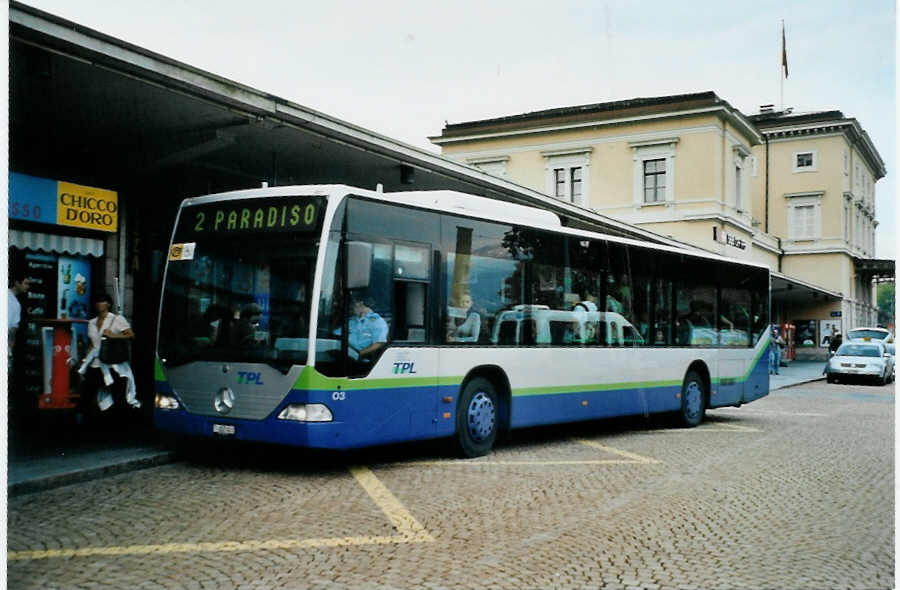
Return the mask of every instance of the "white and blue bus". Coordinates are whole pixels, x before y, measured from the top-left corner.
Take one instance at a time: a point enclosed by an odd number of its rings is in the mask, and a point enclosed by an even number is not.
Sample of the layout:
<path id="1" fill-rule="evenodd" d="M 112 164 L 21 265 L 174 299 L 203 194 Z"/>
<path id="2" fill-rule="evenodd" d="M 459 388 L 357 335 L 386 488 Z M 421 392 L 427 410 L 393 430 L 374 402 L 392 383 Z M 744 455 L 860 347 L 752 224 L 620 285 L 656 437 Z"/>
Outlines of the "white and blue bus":
<path id="1" fill-rule="evenodd" d="M 254 189 L 186 199 L 179 210 L 165 274 L 157 341 L 155 423 L 159 429 L 186 435 L 213 436 L 326 449 L 340 449 L 451 436 L 464 456 L 489 453 L 499 432 L 521 427 L 640 414 L 670 413 L 686 426 L 699 425 L 707 408 L 742 405 L 768 394 L 769 269 L 716 256 L 564 227 L 557 216 L 547 211 L 449 191 L 384 193 L 337 185 Z"/>

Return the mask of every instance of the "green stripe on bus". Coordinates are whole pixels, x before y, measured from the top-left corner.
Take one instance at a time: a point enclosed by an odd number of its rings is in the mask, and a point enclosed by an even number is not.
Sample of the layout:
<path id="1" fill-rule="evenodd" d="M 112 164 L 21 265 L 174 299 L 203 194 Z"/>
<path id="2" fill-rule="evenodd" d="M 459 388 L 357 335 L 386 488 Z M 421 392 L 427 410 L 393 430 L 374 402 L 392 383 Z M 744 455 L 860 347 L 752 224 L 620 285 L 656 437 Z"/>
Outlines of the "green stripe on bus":
<path id="1" fill-rule="evenodd" d="M 761 347 L 759 351 L 751 362 L 749 366 L 748 370 L 745 374 L 743 380 L 747 380 L 760 361 L 763 354 L 768 348 L 771 339 L 767 335 L 765 342 Z M 765 361 L 768 362 L 768 359 Z"/>
<path id="2" fill-rule="evenodd" d="M 294 389 L 328 390 L 332 389 L 351 390 L 409 388 L 415 387 L 444 386 L 458 385 L 462 382 L 463 376 L 433 377 L 407 377 L 364 379 L 351 379 L 343 377 L 334 378 L 323 376 L 311 367 L 305 367 L 298 378 L 294 385 Z"/>
<path id="3" fill-rule="evenodd" d="M 154 370 L 155 376 L 155 381 L 159 381 L 163 382 L 167 381 L 165 373 L 162 367 L 160 359 L 157 356 L 155 359 L 155 366 Z"/>
<path id="4" fill-rule="evenodd" d="M 521 388 L 513 391 L 512 395 L 515 397 L 520 397 L 542 395 L 558 395 L 602 391 L 644 388 L 656 388 L 663 387 L 680 386 L 683 382 L 672 380 L 665 380 L 663 381 L 629 382 L 600 384 L 582 385 L 561 388 L 560 386 L 554 387 Z"/>

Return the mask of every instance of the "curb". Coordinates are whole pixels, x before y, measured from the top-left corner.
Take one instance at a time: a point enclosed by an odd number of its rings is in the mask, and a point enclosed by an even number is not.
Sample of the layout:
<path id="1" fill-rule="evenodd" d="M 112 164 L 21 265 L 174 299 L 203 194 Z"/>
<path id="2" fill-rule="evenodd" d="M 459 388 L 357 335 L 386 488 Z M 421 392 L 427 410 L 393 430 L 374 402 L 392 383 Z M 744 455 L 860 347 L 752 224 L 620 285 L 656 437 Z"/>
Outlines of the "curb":
<path id="1" fill-rule="evenodd" d="M 176 453 L 172 451 L 164 451 L 148 457 L 143 457 L 135 459 L 67 472 L 50 476 L 42 477 L 16 483 L 8 486 L 7 496 L 10 497 L 48 490 L 76 483 L 81 483 L 124 473 L 171 463 L 175 460 Z"/>

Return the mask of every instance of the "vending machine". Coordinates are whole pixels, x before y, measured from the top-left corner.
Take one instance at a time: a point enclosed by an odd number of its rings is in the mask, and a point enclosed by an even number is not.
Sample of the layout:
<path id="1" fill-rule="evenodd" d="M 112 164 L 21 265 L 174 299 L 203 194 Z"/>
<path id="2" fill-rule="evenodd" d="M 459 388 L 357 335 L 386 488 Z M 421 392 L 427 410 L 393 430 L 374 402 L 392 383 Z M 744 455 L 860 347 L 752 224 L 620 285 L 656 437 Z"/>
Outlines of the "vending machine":
<path id="1" fill-rule="evenodd" d="M 785 342 L 785 348 L 782 355 L 782 360 L 792 361 L 795 357 L 795 345 L 796 325 L 788 323 L 784 323 L 780 325 L 781 334 Z"/>

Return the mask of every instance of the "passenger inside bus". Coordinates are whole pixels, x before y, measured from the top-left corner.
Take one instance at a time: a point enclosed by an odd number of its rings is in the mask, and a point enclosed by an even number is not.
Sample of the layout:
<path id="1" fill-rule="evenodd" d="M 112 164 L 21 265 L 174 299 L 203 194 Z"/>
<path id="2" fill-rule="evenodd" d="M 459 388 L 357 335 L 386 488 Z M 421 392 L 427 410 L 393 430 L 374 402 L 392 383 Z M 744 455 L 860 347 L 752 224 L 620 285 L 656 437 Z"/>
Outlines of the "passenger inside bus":
<path id="1" fill-rule="evenodd" d="M 260 305 L 254 302 L 244 305 L 234 324 L 234 329 L 231 335 L 232 341 L 232 345 L 239 347 L 250 347 L 265 344 L 265 338 L 260 334 L 258 329 L 262 314 L 262 309 Z"/>
<path id="2" fill-rule="evenodd" d="M 477 342 L 479 338 L 481 325 L 481 318 L 479 313 L 472 310 L 473 301 L 469 292 L 464 292 L 460 299 L 460 307 L 456 308 L 451 307 L 448 311 L 448 325 L 446 338 L 447 342 Z"/>

